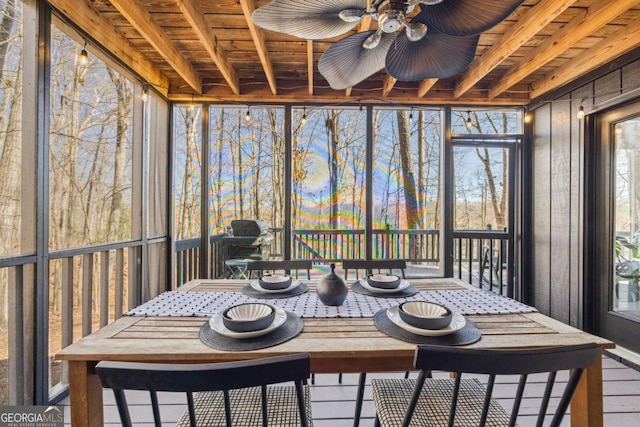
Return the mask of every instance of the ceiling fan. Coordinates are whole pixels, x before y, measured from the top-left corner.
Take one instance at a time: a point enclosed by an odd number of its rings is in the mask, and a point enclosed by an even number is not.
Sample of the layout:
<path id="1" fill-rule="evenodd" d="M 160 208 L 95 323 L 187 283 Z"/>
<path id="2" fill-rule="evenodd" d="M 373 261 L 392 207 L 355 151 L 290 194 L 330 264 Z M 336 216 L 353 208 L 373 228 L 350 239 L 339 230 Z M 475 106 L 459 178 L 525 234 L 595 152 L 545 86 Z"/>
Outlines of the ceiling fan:
<path id="1" fill-rule="evenodd" d="M 265 29 L 312 40 L 336 37 L 351 31 L 364 17 L 369 16 L 378 23 L 378 30 L 361 32 L 337 41 L 320 58 L 318 66 L 320 72 L 333 89 L 340 90 L 354 86 L 372 75 L 385 68 L 390 75 L 400 81 L 412 81 L 430 78 L 448 78 L 462 72 L 474 58 L 480 34 L 499 23 L 514 11 L 525 0 L 371 0 L 369 9 L 367 0 L 274 0 L 253 12 L 252 18 L 255 24 Z M 417 5 L 421 11 L 409 18 Z"/>

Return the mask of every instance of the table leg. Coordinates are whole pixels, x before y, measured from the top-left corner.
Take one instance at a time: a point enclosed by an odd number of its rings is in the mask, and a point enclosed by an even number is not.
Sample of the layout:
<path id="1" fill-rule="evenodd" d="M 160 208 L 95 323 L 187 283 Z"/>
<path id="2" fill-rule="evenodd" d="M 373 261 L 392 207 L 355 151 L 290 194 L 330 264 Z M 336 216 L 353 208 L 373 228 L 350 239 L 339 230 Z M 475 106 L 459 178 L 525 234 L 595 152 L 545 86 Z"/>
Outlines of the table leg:
<path id="1" fill-rule="evenodd" d="M 103 401 L 102 396 L 103 390 L 99 379 L 95 371 L 96 362 L 74 361 L 69 361 L 69 381 L 71 425 L 77 427 L 103 426 Z"/>
<path id="2" fill-rule="evenodd" d="M 593 365 L 587 368 L 583 374 L 571 403 L 571 427 L 603 427 L 603 394 L 602 371 L 602 359 L 600 355 L 596 360 Z"/>

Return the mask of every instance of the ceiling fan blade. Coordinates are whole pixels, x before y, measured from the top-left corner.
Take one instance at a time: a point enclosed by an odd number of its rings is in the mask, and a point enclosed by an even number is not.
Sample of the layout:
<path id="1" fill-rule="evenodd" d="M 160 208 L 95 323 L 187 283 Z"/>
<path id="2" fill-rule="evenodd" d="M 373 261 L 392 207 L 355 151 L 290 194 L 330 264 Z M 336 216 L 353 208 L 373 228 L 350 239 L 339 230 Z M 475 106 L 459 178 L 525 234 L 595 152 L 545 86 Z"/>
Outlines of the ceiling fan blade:
<path id="1" fill-rule="evenodd" d="M 347 37 L 333 44 L 321 57 L 318 63 L 319 71 L 328 82 L 333 90 L 342 90 L 354 86 L 384 68 L 387 52 L 396 37 L 396 33 L 382 33 L 379 44 L 370 50 L 363 47 L 364 41 L 377 31 L 366 31 Z"/>
<path id="2" fill-rule="evenodd" d="M 399 33 L 393 46 L 389 49 L 386 59 L 386 69 L 389 74 L 400 81 L 412 81 L 430 78 L 448 78 L 462 72 L 473 60 L 480 35 L 457 37 L 441 33 L 431 27 L 423 38 L 413 42 L 409 40 L 404 32 Z M 413 22 L 420 21 L 417 17 Z"/>
<path id="3" fill-rule="evenodd" d="M 513 12 L 525 0 L 445 0 L 440 3 L 433 5 L 420 4 L 422 14 L 430 27 L 436 27 L 441 33 L 457 36 L 464 36 L 478 34 L 487 30 L 498 24 Z"/>
<path id="4" fill-rule="evenodd" d="M 367 0 L 275 0 L 255 10 L 252 15 L 253 22 L 261 28 L 306 39 L 322 39 L 334 37 L 344 34 L 356 26 L 358 21 L 347 22 L 339 16 L 340 11 L 352 9 L 365 11 L 367 4 Z"/>

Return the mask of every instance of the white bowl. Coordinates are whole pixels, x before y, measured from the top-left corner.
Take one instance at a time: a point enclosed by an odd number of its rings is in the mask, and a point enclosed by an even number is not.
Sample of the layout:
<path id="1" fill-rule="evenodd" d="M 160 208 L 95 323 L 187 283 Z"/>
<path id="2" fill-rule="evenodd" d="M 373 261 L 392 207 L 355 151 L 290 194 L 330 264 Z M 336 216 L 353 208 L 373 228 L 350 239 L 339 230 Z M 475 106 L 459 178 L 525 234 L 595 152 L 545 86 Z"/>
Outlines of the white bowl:
<path id="1" fill-rule="evenodd" d="M 259 281 L 260 285 L 263 289 L 274 290 L 280 290 L 288 288 L 291 284 L 292 280 L 291 276 L 283 275 L 271 274 L 273 275 L 265 275 L 260 277 Z"/>
<path id="2" fill-rule="evenodd" d="M 400 277 L 392 274 L 373 274 L 366 277 L 369 285 L 376 288 L 385 289 L 393 289 L 398 288 L 401 282 Z"/>
<path id="3" fill-rule="evenodd" d="M 275 315 L 275 310 L 273 306 L 261 303 L 246 303 L 230 307 L 225 310 L 222 317 L 223 323 L 229 330 L 236 332 L 249 332 L 267 328 L 273 322 Z"/>
<path id="4" fill-rule="evenodd" d="M 399 309 L 399 314 L 402 320 L 408 324 L 419 328 L 428 329 L 441 329 L 446 327 L 451 323 L 452 313 L 449 309 L 439 304 L 422 301 L 411 301 L 400 304 Z"/>

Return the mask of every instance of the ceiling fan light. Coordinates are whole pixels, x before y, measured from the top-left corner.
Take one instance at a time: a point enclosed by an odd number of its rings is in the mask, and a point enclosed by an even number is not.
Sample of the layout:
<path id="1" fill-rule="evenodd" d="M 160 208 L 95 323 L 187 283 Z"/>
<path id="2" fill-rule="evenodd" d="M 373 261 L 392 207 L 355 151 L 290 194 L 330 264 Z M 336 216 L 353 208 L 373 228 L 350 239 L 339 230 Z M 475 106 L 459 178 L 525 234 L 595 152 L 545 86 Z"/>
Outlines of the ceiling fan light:
<path id="1" fill-rule="evenodd" d="M 356 22 L 360 21 L 365 12 L 363 10 L 353 9 L 346 9 L 339 12 L 339 16 L 343 21 L 348 22 Z"/>
<path id="2" fill-rule="evenodd" d="M 366 49 L 373 49 L 378 46 L 381 40 L 382 35 L 382 31 L 377 31 L 368 37 L 367 37 L 363 43 L 363 47 Z"/>
<path id="3" fill-rule="evenodd" d="M 406 23 L 406 35 L 410 42 L 415 42 L 421 40 L 425 36 L 427 32 L 427 27 L 424 23 L 419 22 L 415 23 Z"/>

